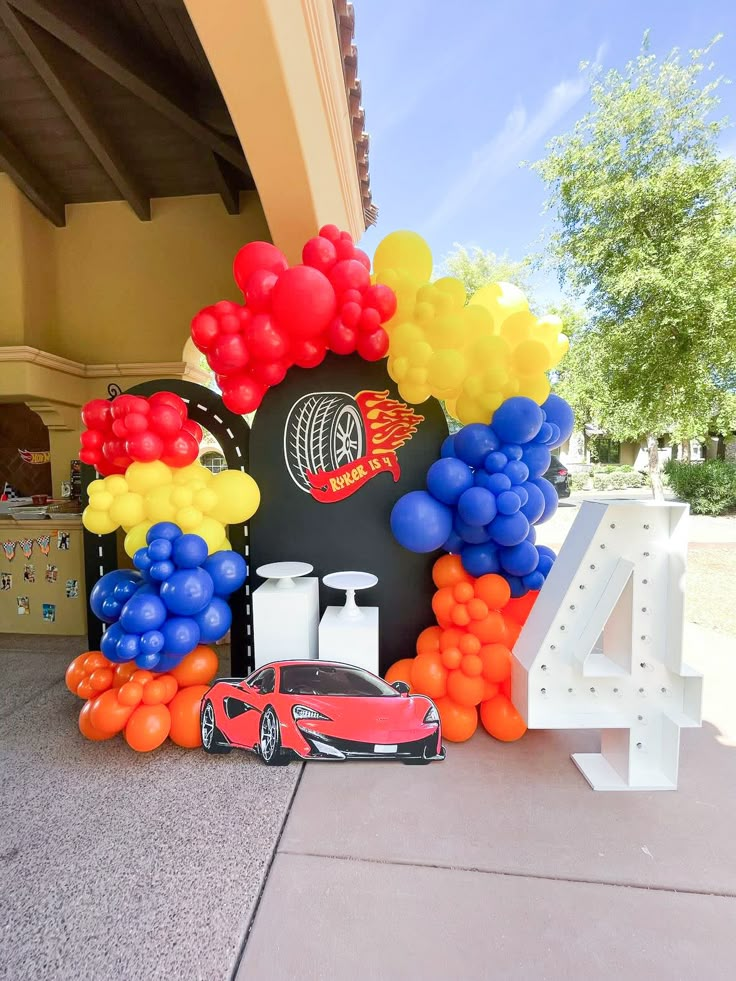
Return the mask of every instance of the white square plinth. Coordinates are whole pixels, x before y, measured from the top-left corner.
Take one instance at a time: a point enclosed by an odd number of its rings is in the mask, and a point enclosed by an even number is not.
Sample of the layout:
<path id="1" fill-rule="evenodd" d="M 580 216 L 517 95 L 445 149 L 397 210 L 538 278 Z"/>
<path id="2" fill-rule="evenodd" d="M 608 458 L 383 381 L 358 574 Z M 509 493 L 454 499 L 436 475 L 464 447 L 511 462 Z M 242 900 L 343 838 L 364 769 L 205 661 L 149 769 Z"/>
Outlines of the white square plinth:
<path id="1" fill-rule="evenodd" d="M 361 667 L 375 674 L 379 674 L 379 607 L 360 607 L 361 617 L 346 617 L 342 615 L 343 607 L 331 606 L 326 609 L 319 626 L 319 659 L 330 660 Z"/>
<path id="2" fill-rule="evenodd" d="M 280 587 L 277 580 L 269 580 L 255 590 L 252 597 L 253 607 L 255 667 L 274 661 L 292 659 L 314 659 L 318 658 L 319 586 L 317 577 L 309 577 L 290 580 L 294 584 L 286 588 Z"/>

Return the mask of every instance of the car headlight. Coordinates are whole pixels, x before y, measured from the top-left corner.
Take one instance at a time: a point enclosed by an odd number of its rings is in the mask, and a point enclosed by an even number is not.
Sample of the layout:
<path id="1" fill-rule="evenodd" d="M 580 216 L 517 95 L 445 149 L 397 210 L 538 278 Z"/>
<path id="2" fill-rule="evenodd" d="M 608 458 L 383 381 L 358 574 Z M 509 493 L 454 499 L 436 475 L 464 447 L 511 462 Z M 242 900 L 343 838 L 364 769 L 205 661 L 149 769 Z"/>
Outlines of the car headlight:
<path id="1" fill-rule="evenodd" d="M 311 708 L 298 704 L 292 707 L 292 714 L 295 721 L 306 720 L 304 719 L 332 721 L 327 716 Z"/>
<path id="2" fill-rule="evenodd" d="M 428 710 L 423 720 L 424 724 L 433 723 L 439 723 L 440 719 L 438 711 L 433 703 Z"/>

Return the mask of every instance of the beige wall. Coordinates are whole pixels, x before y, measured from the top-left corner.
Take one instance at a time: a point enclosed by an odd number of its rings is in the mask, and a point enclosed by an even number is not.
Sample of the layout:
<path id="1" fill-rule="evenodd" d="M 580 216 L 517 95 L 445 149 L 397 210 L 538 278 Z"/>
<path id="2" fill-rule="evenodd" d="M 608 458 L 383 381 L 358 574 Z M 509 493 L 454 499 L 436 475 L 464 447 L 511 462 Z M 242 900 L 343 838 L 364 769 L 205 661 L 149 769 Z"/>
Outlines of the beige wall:
<path id="1" fill-rule="evenodd" d="M 622 442 L 620 445 L 620 464 L 633 466 L 639 453 L 640 445 L 639 443 L 629 442 Z"/>

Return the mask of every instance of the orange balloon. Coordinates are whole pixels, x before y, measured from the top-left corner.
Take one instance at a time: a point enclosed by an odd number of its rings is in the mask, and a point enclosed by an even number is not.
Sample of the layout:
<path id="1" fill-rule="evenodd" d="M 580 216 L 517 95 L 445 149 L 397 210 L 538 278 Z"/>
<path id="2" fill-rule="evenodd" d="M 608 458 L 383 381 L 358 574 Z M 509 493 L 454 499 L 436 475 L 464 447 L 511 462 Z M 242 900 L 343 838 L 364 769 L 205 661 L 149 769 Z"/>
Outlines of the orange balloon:
<path id="1" fill-rule="evenodd" d="M 447 694 L 453 701 L 462 706 L 470 707 L 478 705 L 483 697 L 484 689 L 484 681 L 481 676 L 470 677 L 459 669 L 450 672 L 447 679 Z"/>
<path id="2" fill-rule="evenodd" d="M 106 690 L 112 686 L 113 676 L 113 669 L 110 667 L 98 667 L 92 671 L 89 677 L 89 681 L 92 688 L 97 692 L 101 692 Z"/>
<path id="3" fill-rule="evenodd" d="M 162 683 L 160 679 L 156 679 L 147 683 L 143 686 L 142 697 L 143 704 L 149 705 L 162 704 L 168 687 Z"/>
<path id="4" fill-rule="evenodd" d="M 132 675 L 130 679 L 144 686 L 155 679 L 153 672 L 143 669 L 137 669 Z"/>
<path id="5" fill-rule="evenodd" d="M 451 647 L 441 651 L 441 661 L 445 668 L 450 669 L 455 669 L 459 667 L 463 656 L 459 648 Z"/>
<path id="6" fill-rule="evenodd" d="M 440 645 L 441 629 L 438 625 L 426 628 L 420 633 L 416 643 L 416 653 L 419 654 L 436 652 Z"/>
<path id="7" fill-rule="evenodd" d="M 479 621 L 484 620 L 487 616 L 489 612 L 489 607 L 482 599 L 474 598 L 467 603 L 467 607 L 469 615 L 472 620 Z"/>
<path id="8" fill-rule="evenodd" d="M 519 598 L 510 599 L 505 608 L 504 612 L 507 616 L 521 624 L 525 623 L 540 591 L 530 591 L 523 596 Z"/>
<path id="9" fill-rule="evenodd" d="M 498 740 L 508 742 L 517 740 L 523 736 L 527 728 L 525 722 L 511 702 L 504 694 L 498 694 L 493 698 L 481 704 L 480 711 L 480 717 L 483 725 L 487 732 Z"/>
<path id="10" fill-rule="evenodd" d="M 467 626 L 470 622 L 470 615 L 467 606 L 458 603 L 452 608 L 451 615 L 451 619 L 454 624 L 462 627 Z"/>
<path id="11" fill-rule="evenodd" d="M 217 655 L 213 649 L 206 645 L 199 645 L 195 649 L 185 656 L 179 664 L 169 672 L 182 688 L 191 685 L 210 684 L 217 674 L 219 664 Z"/>
<path id="12" fill-rule="evenodd" d="M 162 704 L 168 704 L 175 696 L 179 689 L 178 681 L 169 673 L 158 676 L 157 680 L 161 685 L 163 689 L 161 700 Z"/>
<path id="13" fill-rule="evenodd" d="M 99 651 L 94 651 L 87 654 L 85 658 L 84 665 L 87 672 L 90 673 L 99 668 L 111 667 L 111 662 Z"/>
<path id="14" fill-rule="evenodd" d="M 113 687 L 119 688 L 124 684 L 131 679 L 132 676 L 138 668 L 134 661 L 122 663 L 117 665 L 114 670 L 114 674 Z"/>
<path id="15" fill-rule="evenodd" d="M 448 696 L 440 699 L 435 702 L 440 715 L 442 732 L 442 738 L 452 742 L 463 742 L 470 738 L 476 730 L 478 723 L 478 714 L 477 709 L 459 705 Z"/>
<path id="16" fill-rule="evenodd" d="M 482 702 L 487 701 L 499 694 L 500 688 L 499 684 L 485 680 L 485 687 Z"/>
<path id="17" fill-rule="evenodd" d="M 499 684 L 499 692 L 504 695 L 510 700 L 512 700 L 512 680 L 510 675 L 508 678 L 503 681 Z"/>
<path id="18" fill-rule="evenodd" d="M 171 721 L 169 736 L 175 744 L 185 748 L 195 748 L 201 745 L 200 711 L 202 699 L 209 689 L 209 684 L 188 686 L 178 691 L 168 706 Z"/>
<path id="19" fill-rule="evenodd" d="M 448 672 L 443 662 L 444 656 L 436 652 L 419 655 L 413 660 L 411 668 L 411 682 L 413 689 L 432 698 L 445 696 Z"/>
<path id="20" fill-rule="evenodd" d="M 125 727 L 124 736 L 129 746 L 137 752 L 148 752 L 160 746 L 168 736 L 171 725 L 171 716 L 168 707 L 160 704 L 154 705 L 141 705 L 133 711 Z"/>
<path id="21" fill-rule="evenodd" d="M 436 592 L 432 599 L 432 608 L 438 623 L 442 627 L 450 627 L 452 624 L 451 614 L 456 604 L 454 599 L 452 587 L 443 587 Z"/>
<path id="22" fill-rule="evenodd" d="M 456 555 L 446 554 L 437 559 L 433 566 L 432 575 L 433 580 L 438 589 L 449 586 L 453 586 L 461 582 L 472 582 L 472 579 L 462 565 L 460 556 Z"/>
<path id="23" fill-rule="evenodd" d="M 481 647 L 481 642 L 472 634 L 465 632 L 459 640 L 458 645 L 461 653 L 465 655 L 470 654 L 478 654 Z"/>
<path id="24" fill-rule="evenodd" d="M 474 592 L 472 584 L 469 582 L 460 582 L 453 587 L 453 595 L 456 602 L 462 604 L 467 603 L 474 598 Z"/>
<path id="25" fill-rule="evenodd" d="M 505 634 L 504 643 L 512 650 L 522 629 L 523 625 L 509 618 L 505 618 Z"/>
<path id="26" fill-rule="evenodd" d="M 512 656 L 510 650 L 503 644 L 489 644 L 482 647 L 479 656 L 483 664 L 482 672 L 485 679 L 498 684 L 510 677 L 512 664 Z"/>
<path id="27" fill-rule="evenodd" d="M 477 579 L 475 583 L 475 595 L 486 603 L 489 609 L 496 610 L 502 610 L 510 600 L 510 587 L 507 581 L 501 576 L 494 574 L 487 574 Z"/>
<path id="28" fill-rule="evenodd" d="M 104 733 L 96 729 L 92 724 L 90 716 L 91 710 L 94 703 L 91 701 L 86 701 L 79 714 L 79 718 L 78 722 L 80 731 L 85 738 L 94 741 L 102 741 L 113 738 L 116 733 Z"/>
<path id="29" fill-rule="evenodd" d="M 80 682 L 75 693 L 80 697 L 86 699 L 91 699 L 101 693 L 93 687 L 90 676 L 85 676 Z"/>
<path id="30" fill-rule="evenodd" d="M 385 675 L 385 679 L 390 685 L 397 681 L 403 681 L 411 686 L 411 673 L 415 658 L 403 658 L 394 663 L 388 670 Z"/>
<path id="31" fill-rule="evenodd" d="M 468 630 L 480 640 L 482 644 L 495 643 L 504 641 L 506 636 L 505 623 L 502 614 L 496 611 L 490 611 L 485 619 L 480 621 L 472 621 L 468 626 Z"/>
<path id="32" fill-rule="evenodd" d="M 137 707 L 140 703 L 143 697 L 144 687 L 139 683 L 135 681 L 128 681 L 118 689 L 118 699 L 121 704 L 133 708 Z"/>
<path id="33" fill-rule="evenodd" d="M 469 654 L 463 656 L 460 667 L 464 674 L 470 677 L 478 677 L 481 675 L 483 668 L 483 660 L 476 654 Z"/>
<path id="34" fill-rule="evenodd" d="M 108 734 L 116 734 L 124 729 L 134 708 L 120 703 L 117 690 L 110 689 L 94 699 L 90 713 L 90 720 L 95 729 Z"/>
<path id="35" fill-rule="evenodd" d="M 465 635 L 465 632 L 455 627 L 451 627 L 442 631 L 440 637 L 439 646 L 440 652 L 450 648 L 455 648 L 460 646 L 462 639 Z"/>
<path id="36" fill-rule="evenodd" d="M 84 662 L 88 654 L 82 654 L 73 659 L 66 669 L 65 678 L 65 682 L 68 689 L 74 695 L 78 694 L 78 686 L 87 677 L 87 672 L 84 667 Z"/>

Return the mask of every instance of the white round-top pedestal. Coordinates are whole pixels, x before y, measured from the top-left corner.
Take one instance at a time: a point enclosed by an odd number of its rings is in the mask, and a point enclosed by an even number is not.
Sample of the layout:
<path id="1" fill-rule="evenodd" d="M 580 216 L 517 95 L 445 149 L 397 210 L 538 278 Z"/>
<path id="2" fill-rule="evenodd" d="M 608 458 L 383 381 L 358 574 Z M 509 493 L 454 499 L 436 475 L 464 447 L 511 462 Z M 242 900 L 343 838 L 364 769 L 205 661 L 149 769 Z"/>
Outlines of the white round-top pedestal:
<path id="1" fill-rule="evenodd" d="M 340 589 L 346 591 L 346 602 L 339 615 L 348 618 L 358 618 L 362 616 L 361 612 L 355 601 L 355 590 L 371 588 L 377 584 L 378 579 L 374 574 L 356 571 L 346 571 L 328 574 L 323 579 L 323 583 L 330 588 Z"/>
<path id="2" fill-rule="evenodd" d="M 299 562 L 274 562 L 258 567 L 256 571 L 261 578 L 278 580 L 277 584 L 277 588 L 294 588 L 294 579 L 307 575 L 313 571 L 313 566 L 307 563 Z"/>

